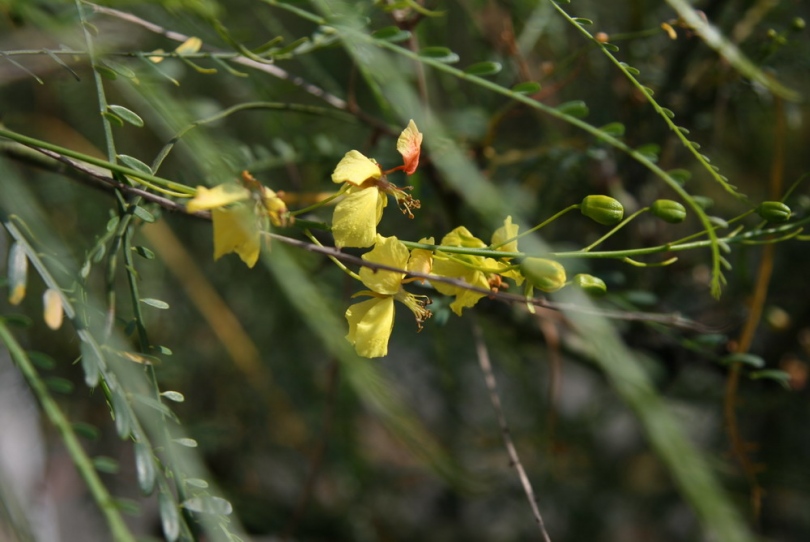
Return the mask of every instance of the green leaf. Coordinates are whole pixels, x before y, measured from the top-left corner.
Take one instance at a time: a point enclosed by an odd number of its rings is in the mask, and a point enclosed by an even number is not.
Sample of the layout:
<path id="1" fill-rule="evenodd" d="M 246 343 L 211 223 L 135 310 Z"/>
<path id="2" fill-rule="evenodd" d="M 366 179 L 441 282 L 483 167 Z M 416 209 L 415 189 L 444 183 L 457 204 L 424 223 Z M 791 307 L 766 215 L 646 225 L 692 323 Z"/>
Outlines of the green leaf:
<path id="1" fill-rule="evenodd" d="M 96 427 L 90 424 L 83 422 L 75 422 L 71 424 L 74 431 L 79 435 L 90 440 L 97 440 L 100 435 L 100 430 Z"/>
<path id="2" fill-rule="evenodd" d="M 683 169 L 674 169 L 667 171 L 668 175 L 681 185 L 684 185 L 687 181 L 691 179 L 692 175 L 690 171 Z"/>
<path id="3" fill-rule="evenodd" d="M 260 55 L 281 44 L 285 39 L 281 36 L 277 36 L 260 46 L 253 49 L 252 52 L 257 55 Z"/>
<path id="4" fill-rule="evenodd" d="M 643 91 L 649 96 L 651 97 L 654 96 L 654 92 L 652 88 L 644 86 L 643 88 L 642 86 Z"/>
<path id="5" fill-rule="evenodd" d="M 677 126 L 677 130 L 684 135 L 689 135 L 690 133 L 690 132 L 687 128 L 683 127 Z"/>
<path id="6" fill-rule="evenodd" d="M 613 122 L 599 128 L 599 130 L 613 137 L 622 137 L 625 133 L 625 127 L 622 123 L 618 122 Z"/>
<path id="7" fill-rule="evenodd" d="M 619 47 L 613 44 L 609 43 L 603 43 L 602 46 L 609 51 L 613 52 L 617 52 L 620 50 Z"/>
<path id="8" fill-rule="evenodd" d="M 128 79 L 137 79 L 136 74 L 133 70 L 123 64 L 105 58 L 102 62 L 110 69 L 119 75 Z"/>
<path id="9" fill-rule="evenodd" d="M 747 375 L 753 380 L 761 380 L 765 379 L 769 380 L 773 380 L 777 382 L 787 389 L 790 389 L 790 382 L 791 378 L 790 374 L 784 371 L 776 369 L 765 369 L 767 370 L 753 371 Z"/>
<path id="10" fill-rule="evenodd" d="M 188 478 L 184 480 L 187 485 L 203 489 L 208 488 L 209 486 L 208 482 L 202 479 L 196 478 Z"/>
<path id="11" fill-rule="evenodd" d="M 100 456 L 93 458 L 93 464 L 97 471 L 106 473 L 111 474 L 115 474 L 119 472 L 120 466 L 118 462 L 114 459 L 110 457 L 106 456 Z"/>
<path id="12" fill-rule="evenodd" d="M 411 37 L 411 32 L 403 30 L 395 26 L 388 26 L 374 32 L 372 36 L 377 39 L 390 42 L 401 42 L 407 40 Z"/>
<path id="13" fill-rule="evenodd" d="M 155 216 L 144 208 L 136 205 L 133 210 L 133 214 L 145 222 L 152 223 L 156 221 Z"/>
<path id="14" fill-rule="evenodd" d="M 285 55 L 291 53 L 296 49 L 305 43 L 309 42 L 310 38 L 306 37 L 302 37 L 281 48 L 277 50 L 272 53 L 273 56 L 280 56 Z"/>
<path id="15" fill-rule="evenodd" d="M 531 81 L 520 83 L 512 87 L 512 91 L 519 94 L 524 94 L 528 95 L 537 93 L 541 90 L 541 86 L 538 82 Z"/>
<path id="16" fill-rule="evenodd" d="M 122 390 L 115 389 L 111 391 L 113 413 L 115 420 L 116 431 L 120 438 L 125 439 L 130 435 L 132 426 L 130 416 L 130 410 Z"/>
<path id="17" fill-rule="evenodd" d="M 123 120 L 137 127 L 143 127 L 144 123 L 140 116 L 139 116 L 128 108 L 118 105 L 112 105 L 108 105 L 108 111 Z"/>
<path id="18" fill-rule="evenodd" d="M 502 66 L 500 63 L 491 61 L 484 61 L 471 65 L 464 69 L 464 72 L 469 75 L 482 76 L 486 76 L 495 75 L 502 70 Z"/>
<path id="19" fill-rule="evenodd" d="M 74 387 L 73 383 L 65 378 L 57 377 L 51 377 L 44 379 L 44 381 L 48 388 L 55 392 L 67 394 L 73 391 Z"/>
<path id="20" fill-rule="evenodd" d="M 151 397 L 139 394 L 133 394 L 134 399 L 140 403 L 156 410 L 161 413 L 161 414 L 174 420 L 178 420 L 176 416 L 166 405 L 159 401 Z"/>
<path id="21" fill-rule="evenodd" d="M 200 513 L 224 515 L 230 515 L 233 510 L 231 503 L 223 498 L 211 496 L 197 496 L 186 500 L 180 505 L 193 512 Z"/>
<path id="22" fill-rule="evenodd" d="M 139 160 L 138 159 L 128 155 L 118 154 L 117 157 L 123 164 L 132 169 L 151 175 L 153 172 L 150 166 Z"/>
<path id="23" fill-rule="evenodd" d="M 173 355 L 173 354 L 172 350 L 165 346 L 161 345 L 152 345 L 150 348 L 162 355 L 169 356 Z"/>
<path id="24" fill-rule="evenodd" d="M 710 197 L 699 195 L 693 195 L 692 198 L 695 203 L 700 207 L 705 210 L 711 208 L 714 204 L 714 200 Z"/>
<path id="25" fill-rule="evenodd" d="M 629 73 L 634 76 L 638 75 L 641 73 L 640 72 L 637 68 L 633 67 L 628 64 L 624 62 L 619 62 L 620 65 Z"/>
<path id="26" fill-rule="evenodd" d="M 656 162 L 661 149 L 659 145 L 654 143 L 649 143 L 644 145 L 643 145 L 636 148 L 636 151 L 652 162 Z"/>
<path id="27" fill-rule="evenodd" d="M 435 46 L 431 47 L 426 47 L 419 51 L 420 56 L 448 64 L 454 63 L 459 61 L 459 56 L 448 48 L 440 46 Z"/>
<path id="28" fill-rule="evenodd" d="M 172 440 L 179 445 L 191 448 L 196 448 L 198 445 L 197 441 L 191 438 L 182 437 L 184 438 L 177 438 Z"/>
<path id="29" fill-rule="evenodd" d="M 140 442 L 135 442 L 134 448 L 136 468 L 136 472 L 139 486 L 144 495 L 150 495 L 153 491 L 155 486 L 156 476 L 155 465 L 151 450 L 144 444 Z"/>
<path id="30" fill-rule="evenodd" d="M 180 523 L 178 510 L 171 496 L 163 492 L 163 488 L 158 499 L 162 527 L 165 537 L 168 541 L 173 542 L 179 538 L 180 530 Z"/>
<path id="31" fill-rule="evenodd" d="M 666 116 L 671 119 L 675 117 L 675 115 L 673 111 L 667 108 L 663 108 L 662 106 L 661 110 L 665 115 Z"/>
<path id="32" fill-rule="evenodd" d="M 147 248 L 143 246 L 135 246 L 131 248 L 140 256 L 148 260 L 152 260 L 156 257 L 154 252 Z"/>
<path id="33" fill-rule="evenodd" d="M 36 351 L 29 351 L 28 356 L 32 363 L 41 369 L 45 370 L 49 370 L 53 369 L 56 365 L 56 361 L 50 356 L 44 353 Z M 7 323 L 9 317 L 4 318 Z"/>
<path id="34" fill-rule="evenodd" d="M 573 21 L 582 26 L 593 25 L 593 21 L 589 19 L 580 17 L 577 17 L 573 18 Z"/>
<path id="35" fill-rule="evenodd" d="M 125 123 L 122 118 L 109 111 L 105 111 L 101 114 L 112 123 L 120 127 L 123 127 Z"/>
<path id="36" fill-rule="evenodd" d="M 573 101 L 565 102 L 556 107 L 556 110 L 569 116 L 577 118 L 583 118 L 587 116 L 589 112 L 589 110 L 585 102 L 581 100 L 575 100 Z"/>
<path id="37" fill-rule="evenodd" d="M 179 403 L 184 402 L 184 396 L 182 393 L 175 391 L 163 391 L 160 395 L 169 400 Z"/>
<path id="38" fill-rule="evenodd" d="M 32 319 L 26 315 L 18 314 L 10 314 L 2 316 L 2 319 L 7 325 L 22 329 L 26 329 L 30 327 L 33 323 Z"/>
<path id="39" fill-rule="evenodd" d="M 140 301 L 155 308 L 163 310 L 169 309 L 169 304 L 166 302 L 158 299 L 152 298 L 141 298 Z"/>
<path id="40" fill-rule="evenodd" d="M 113 503 L 117 509 L 126 514 L 135 517 L 140 517 L 141 513 L 141 509 L 137 502 L 133 500 L 119 497 L 113 499 Z"/>
<path id="41" fill-rule="evenodd" d="M 99 359 L 99 355 L 95 347 L 88 342 L 82 341 L 80 349 L 81 351 L 81 363 L 85 377 L 85 382 L 87 386 L 93 388 L 98 385 L 100 378 L 100 370 L 101 360 Z"/>
<path id="42" fill-rule="evenodd" d="M 96 72 L 97 72 L 104 78 L 108 80 L 116 80 L 118 75 L 115 71 L 105 66 L 96 64 L 94 67 Z"/>
<path id="43" fill-rule="evenodd" d="M 765 366 L 765 362 L 763 358 L 757 355 L 748 353 L 735 353 L 723 357 L 719 360 L 721 364 L 730 365 L 736 363 L 747 365 L 754 368 L 760 368 Z"/>

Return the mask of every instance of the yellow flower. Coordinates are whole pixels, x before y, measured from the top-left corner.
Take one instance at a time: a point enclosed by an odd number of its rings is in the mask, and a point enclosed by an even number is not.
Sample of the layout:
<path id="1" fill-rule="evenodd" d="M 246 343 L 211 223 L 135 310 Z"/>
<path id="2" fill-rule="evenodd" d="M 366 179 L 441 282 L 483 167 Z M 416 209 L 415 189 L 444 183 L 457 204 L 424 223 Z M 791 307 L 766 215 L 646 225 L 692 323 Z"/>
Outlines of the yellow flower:
<path id="1" fill-rule="evenodd" d="M 351 305 L 346 311 L 345 316 L 349 325 L 349 331 L 346 337 L 349 342 L 354 345 L 358 355 L 369 358 L 382 357 L 387 355 L 390 336 L 393 328 L 395 311 L 394 300 L 402 302 L 414 313 L 419 327 L 432 314 L 425 307 L 428 302 L 424 296 L 416 296 L 404 290 L 402 286 L 406 276 L 404 272 L 376 268 L 362 267 L 359 274 L 363 284 L 370 289 L 359 292 L 354 296 L 363 295 L 371 296 L 371 299 Z M 409 262 L 412 258 L 407 248 L 395 237 L 376 236 L 374 249 L 363 255 L 363 259 L 372 264 L 380 264 L 400 269 L 407 269 Z"/>
<path id="2" fill-rule="evenodd" d="M 405 191 L 411 187 L 399 188 L 387 181 L 386 174 L 402 168 L 409 175 L 414 172 L 418 164 L 422 135 L 411 121 L 398 140 L 397 147 L 403 157 L 404 165 L 384 172 L 376 161 L 355 150 L 347 152 L 337 165 L 332 175 L 332 181 L 337 184 L 349 184 L 345 197 L 336 206 L 333 214 L 332 229 L 336 247 L 368 247 L 374 244 L 376 237 L 376 228 L 381 219 L 383 210 L 387 203 L 387 195 L 392 195 L 405 213 L 412 217 L 411 209 L 419 208 L 419 201 L 414 199 Z"/>
<path id="3" fill-rule="evenodd" d="M 198 186 L 196 196 L 189 201 L 186 208 L 188 212 L 210 210 L 214 229 L 214 259 L 218 260 L 222 256 L 233 252 L 237 254 L 247 266 L 252 268 L 257 262 L 260 252 L 260 233 L 263 221 L 269 220 L 274 226 L 284 226 L 288 218 L 286 205 L 275 192 L 263 186 L 250 176 L 248 172 L 243 172 L 242 180 L 246 187 L 235 184 L 225 184 L 210 188 Z"/>
<path id="4" fill-rule="evenodd" d="M 492 264 L 496 261 L 486 262 L 484 257 L 477 256 L 443 253 L 439 251 L 434 255 L 433 266 L 433 273 L 440 276 L 462 279 L 470 285 L 482 289 L 490 290 L 489 282 L 486 274 L 479 269 L 488 263 Z M 463 309 L 474 306 L 485 294 L 458 286 L 437 281 L 432 281 L 433 287 L 442 294 L 456 297 L 450 306 L 454 313 L 460 316 Z M 467 228 L 460 225 L 442 238 L 441 246 L 456 246 L 470 248 L 485 248 L 486 244 L 471 234 Z"/>

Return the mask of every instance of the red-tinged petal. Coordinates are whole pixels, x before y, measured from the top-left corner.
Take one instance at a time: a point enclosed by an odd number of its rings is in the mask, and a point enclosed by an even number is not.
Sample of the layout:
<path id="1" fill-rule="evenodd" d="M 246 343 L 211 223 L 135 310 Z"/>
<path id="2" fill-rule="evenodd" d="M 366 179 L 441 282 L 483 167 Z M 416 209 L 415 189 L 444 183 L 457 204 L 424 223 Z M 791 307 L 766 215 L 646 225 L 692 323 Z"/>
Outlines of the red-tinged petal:
<path id="1" fill-rule="evenodd" d="M 413 174 L 418 166 L 420 155 L 421 145 L 423 138 L 423 134 L 419 132 L 413 120 L 410 120 L 409 124 L 402 132 L 397 141 L 397 150 L 403 156 L 404 168 L 405 173 L 409 175 Z"/>

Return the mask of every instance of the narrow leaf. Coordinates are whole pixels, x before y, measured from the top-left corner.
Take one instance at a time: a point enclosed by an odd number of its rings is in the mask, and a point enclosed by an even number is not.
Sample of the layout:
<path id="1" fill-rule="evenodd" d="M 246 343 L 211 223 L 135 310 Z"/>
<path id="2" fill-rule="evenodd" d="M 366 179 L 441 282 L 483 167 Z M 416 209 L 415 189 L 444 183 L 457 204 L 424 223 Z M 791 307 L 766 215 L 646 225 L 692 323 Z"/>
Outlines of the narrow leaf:
<path id="1" fill-rule="evenodd" d="M 33 364 L 40 368 L 44 370 L 49 370 L 53 369 L 56 365 L 55 360 L 50 356 L 44 353 L 36 351 L 29 351 L 28 355 Z M 8 318 L 5 318 L 6 322 L 8 322 Z"/>
<path id="2" fill-rule="evenodd" d="M 735 353 L 719 359 L 721 363 L 728 365 L 735 363 L 739 363 L 750 366 L 754 368 L 760 368 L 765 366 L 765 362 L 763 358 L 757 355 L 746 353 Z"/>
<path id="3" fill-rule="evenodd" d="M 448 64 L 458 62 L 459 60 L 459 56 L 448 48 L 440 46 L 436 46 L 432 47 L 426 47 L 419 51 L 420 56 Z"/>
<path id="4" fill-rule="evenodd" d="M 85 377 L 85 383 L 90 387 L 94 387 L 98 385 L 100 378 L 100 362 L 98 353 L 94 345 L 88 342 L 84 341 L 81 344 L 81 362 Z"/>
<path id="5" fill-rule="evenodd" d="M 577 118 L 582 118 L 588 116 L 589 110 L 585 102 L 580 100 L 575 100 L 573 101 L 565 102 L 556 107 L 556 110 L 569 116 Z"/>
<path id="6" fill-rule="evenodd" d="M 614 122 L 604 126 L 599 129 L 603 132 L 613 137 L 622 137 L 625 133 L 625 127 L 622 123 L 618 122 Z"/>
<path id="7" fill-rule="evenodd" d="M 191 448 L 196 448 L 198 445 L 197 441 L 191 438 L 182 437 L 184 438 L 177 438 L 172 440 L 179 445 Z"/>
<path id="8" fill-rule="evenodd" d="M 152 298 L 141 298 L 140 301 L 155 308 L 163 310 L 169 309 L 169 304 L 166 302 L 158 299 Z"/>
<path id="9" fill-rule="evenodd" d="M 125 121 L 135 126 L 139 127 L 143 127 L 144 123 L 140 116 L 139 116 L 128 108 L 118 105 L 108 105 L 108 110 L 115 115 Z"/>
<path id="10" fill-rule="evenodd" d="M 96 427 L 90 424 L 83 422 L 73 422 L 72 426 L 74 430 L 77 434 L 86 438 L 90 440 L 97 440 L 100 435 L 100 430 Z"/>
<path id="11" fill-rule="evenodd" d="M 405 31 L 395 26 L 389 26 L 376 31 L 372 35 L 374 38 L 390 42 L 399 42 L 407 40 L 411 37 L 411 33 L 409 31 Z"/>
<path id="12" fill-rule="evenodd" d="M 202 479 L 196 478 L 188 478 L 184 480 L 187 485 L 203 489 L 208 488 L 209 486 L 208 482 Z"/>
<path id="13" fill-rule="evenodd" d="M 180 530 L 180 523 L 178 510 L 171 496 L 162 491 L 167 491 L 162 489 L 158 499 L 162 527 L 165 538 L 170 542 L 173 542 L 179 538 Z"/>
<path id="14" fill-rule="evenodd" d="M 211 496 L 199 496 L 185 500 L 181 505 L 188 510 L 199 513 L 226 515 L 230 515 L 233 510 L 231 503 L 223 498 Z"/>
<path id="15" fill-rule="evenodd" d="M 147 174 L 152 174 L 153 172 L 150 166 L 139 160 L 131 156 L 122 154 L 118 154 L 117 156 L 120 161 L 125 165 L 130 168 Z"/>
<path id="16" fill-rule="evenodd" d="M 491 61 L 484 61 L 471 65 L 464 69 L 465 74 L 480 76 L 485 76 L 496 75 L 502 70 L 502 66 L 500 63 Z"/>
<path id="17" fill-rule="evenodd" d="M 148 211 L 144 208 L 140 206 L 136 206 L 133 210 L 133 214 L 145 222 L 152 223 L 156 221 L 155 217 Z"/>
<path id="18" fill-rule="evenodd" d="M 116 431 L 120 438 L 124 439 L 128 438 L 131 432 L 131 423 L 129 407 L 122 391 L 117 389 L 115 390 L 111 390 L 113 413 L 115 420 Z"/>
<path id="19" fill-rule="evenodd" d="M 100 456 L 93 458 L 93 464 L 96 470 L 106 473 L 111 474 L 116 474 L 120 469 L 119 463 L 114 459 L 110 457 L 104 456 Z"/>
<path id="20" fill-rule="evenodd" d="M 184 396 L 182 393 L 175 391 L 165 391 L 160 394 L 165 398 L 175 402 L 180 403 L 184 401 Z"/>
<path id="21" fill-rule="evenodd" d="M 44 381 L 48 388 L 55 392 L 67 394 L 73 391 L 74 387 L 73 383 L 65 378 L 57 377 L 51 377 L 44 379 Z"/>
<path id="22" fill-rule="evenodd" d="M 140 256 L 148 260 L 152 260 L 156 257 L 154 252 L 147 248 L 143 246 L 135 246 L 131 248 Z"/>
<path id="23" fill-rule="evenodd" d="M 155 463 L 150 449 L 144 444 L 140 442 L 135 442 L 134 447 L 137 477 L 139 486 L 144 495 L 150 495 L 154 489 L 156 477 Z"/>
<path id="24" fill-rule="evenodd" d="M 529 95 L 534 94 L 540 91 L 541 87 L 539 83 L 532 81 L 523 82 L 513 86 L 511 90 L 516 93 Z"/>

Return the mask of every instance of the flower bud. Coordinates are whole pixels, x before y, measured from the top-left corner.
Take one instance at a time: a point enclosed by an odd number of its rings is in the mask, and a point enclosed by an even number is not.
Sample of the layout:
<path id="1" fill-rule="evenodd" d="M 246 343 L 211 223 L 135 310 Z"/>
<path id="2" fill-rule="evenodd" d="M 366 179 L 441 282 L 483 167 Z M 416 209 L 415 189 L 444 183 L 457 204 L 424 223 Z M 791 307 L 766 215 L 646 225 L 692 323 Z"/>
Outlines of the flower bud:
<path id="1" fill-rule="evenodd" d="M 622 204 L 617 200 L 608 196 L 600 195 L 590 195 L 584 198 L 580 206 L 581 213 L 586 216 L 601 224 L 610 226 L 618 223 L 622 220 L 624 212 Z"/>
<path id="2" fill-rule="evenodd" d="M 529 257 L 523 260 L 520 266 L 521 272 L 529 283 L 536 288 L 545 292 L 553 292 L 559 290 L 565 285 L 566 279 L 566 273 L 564 267 L 556 261 L 546 259 Z"/>
<path id="3" fill-rule="evenodd" d="M 673 224 L 682 223 L 686 216 L 686 210 L 683 205 L 673 200 L 660 199 L 655 201 L 654 201 L 650 208 L 652 214 L 666 222 Z"/>
<path id="4" fill-rule="evenodd" d="M 573 279 L 573 283 L 581 288 L 590 295 L 595 296 L 600 296 L 605 294 L 607 290 L 605 282 L 599 278 L 588 274 L 576 274 Z"/>
<path id="5" fill-rule="evenodd" d="M 760 217 L 770 222 L 785 222 L 791 217 L 791 209 L 783 203 L 776 201 L 765 201 L 758 206 L 756 210 Z"/>

